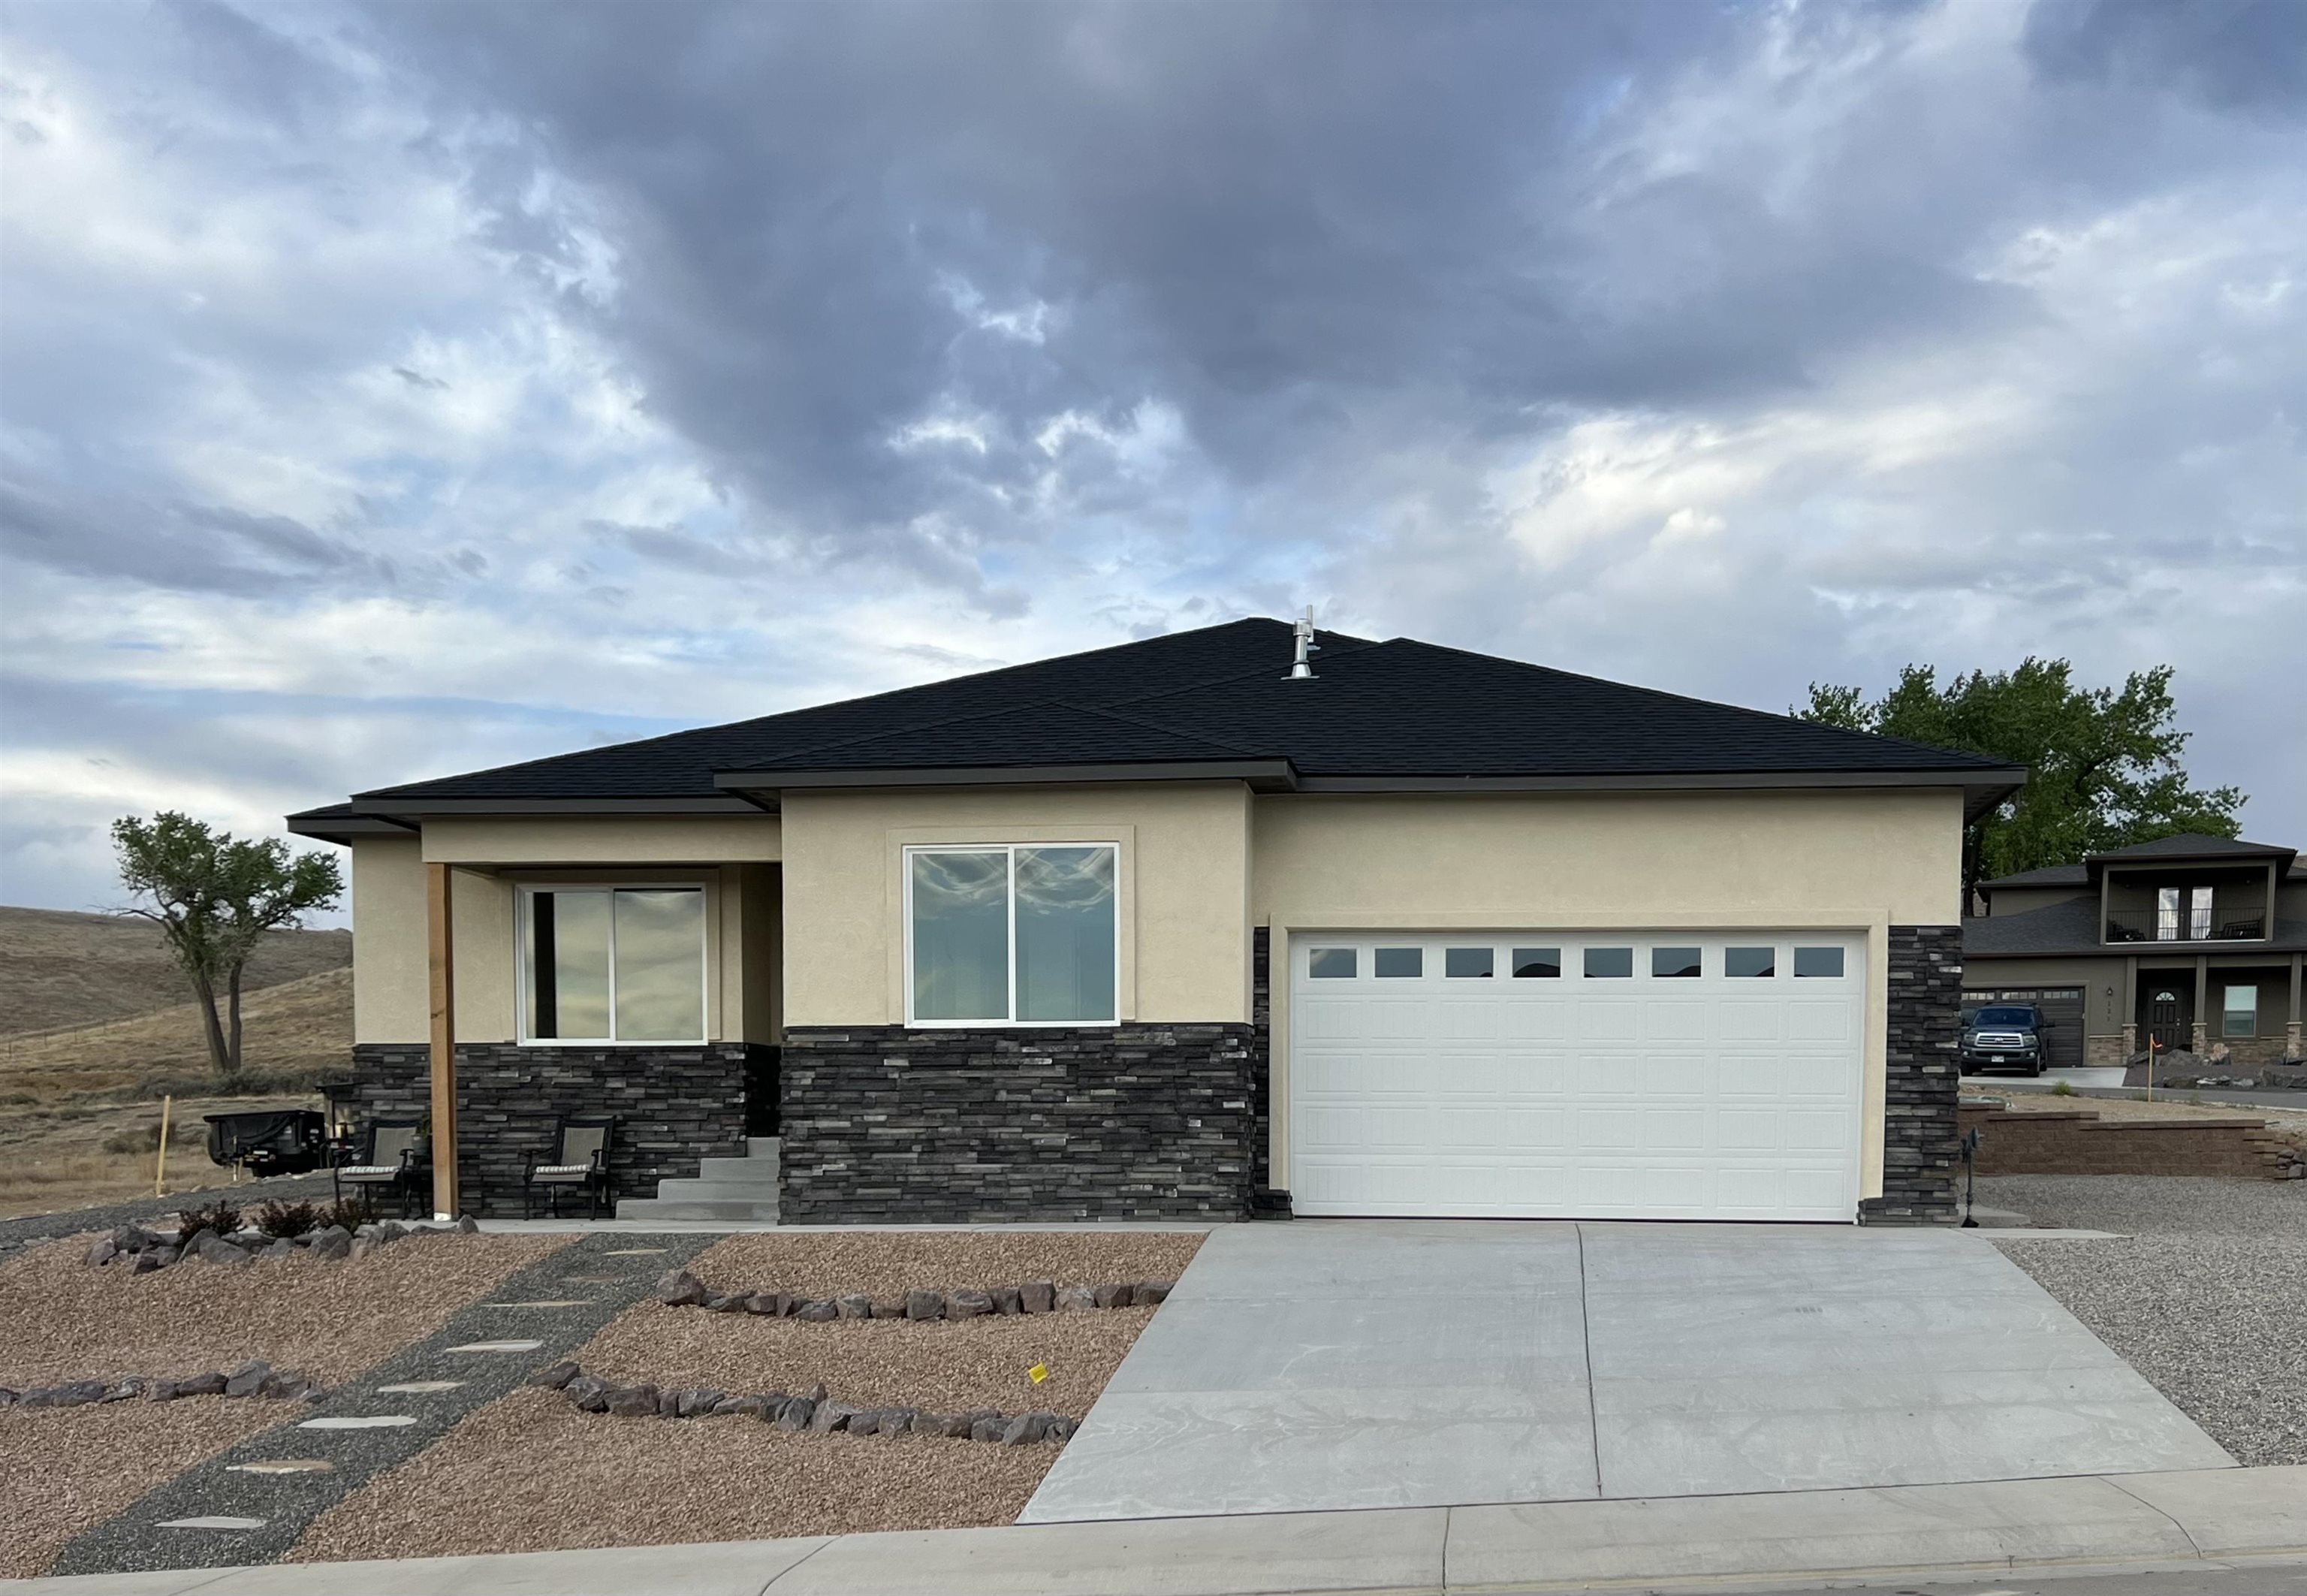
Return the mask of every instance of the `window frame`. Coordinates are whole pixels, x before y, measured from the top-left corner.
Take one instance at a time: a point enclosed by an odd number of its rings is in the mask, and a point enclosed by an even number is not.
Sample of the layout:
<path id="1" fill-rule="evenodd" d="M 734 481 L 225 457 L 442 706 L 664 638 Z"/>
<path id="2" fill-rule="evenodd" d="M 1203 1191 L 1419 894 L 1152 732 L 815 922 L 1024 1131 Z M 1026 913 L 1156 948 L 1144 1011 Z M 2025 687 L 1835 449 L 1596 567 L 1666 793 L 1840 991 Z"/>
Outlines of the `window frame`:
<path id="1" fill-rule="evenodd" d="M 902 979 L 905 1028 L 920 1030 L 1111 1028 L 1123 1025 L 1123 935 L 1124 851 L 1119 837 L 1054 837 L 1019 841 L 921 843 L 903 845 L 900 851 L 902 937 Z M 1105 848 L 1113 858 L 1113 1017 L 1107 1019 L 1033 1020 L 1017 1018 L 1016 855 L 1019 849 Z M 913 858 L 923 854 L 997 854 L 1005 855 L 1005 953 L 1008 967 L 1007 1018 L 922 1019 L 916 1014 L 914 882 Z"/>
<path id="2" fill-rule="evenodd" d="M 2223 982 L 2221 1008 L 2221 1039 L 2252 1039 L 2258 1036 L 2259 1000 L 2258 982 Z M 2251 1003 L 2247 1008 L 2239 1009 L 2233 1006 L 2233 997 L 2238 991 L 2251 993 Z M 2246 1022 L 2246 1028 L 2239 1031 L 2234 1027 L 2238 1017 Z"/>
<path id="3" fill-rule="evenodd" d="M 699 1046 L 713 1041 L 715 920 L 717 907 L 711 882 L 689 880 L 524 881 L 515 884 L 516 989 L 514 992 L 516 1045 L 637 1048 Z M 542 1037 L 532 1035 L 534 990 L 534 897 L 539 894 L 591 893 L 613 897 L 619 891 L 683 891 L 698 893 L 700 902 L 699 1034 L 692 1037 L 666 1039 Z M 608 1007 L 613 1032 L 615 1026 L 617 1005 L 614 901 L 611 901 L 609 915 Z"/>

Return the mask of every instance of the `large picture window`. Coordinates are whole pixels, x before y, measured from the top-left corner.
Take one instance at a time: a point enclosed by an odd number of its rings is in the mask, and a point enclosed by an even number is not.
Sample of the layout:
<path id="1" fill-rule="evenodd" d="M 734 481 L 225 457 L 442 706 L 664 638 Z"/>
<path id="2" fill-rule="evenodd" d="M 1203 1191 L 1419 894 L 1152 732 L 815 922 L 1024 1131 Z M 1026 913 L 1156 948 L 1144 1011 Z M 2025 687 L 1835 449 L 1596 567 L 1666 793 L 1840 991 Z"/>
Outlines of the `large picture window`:
<path id="1" fill-rule="evenodd" d="M 705 1039 L 705 895 L 700 888 L 531 888 L 523 892 L 523 1037 L 531 1042 L 696 1043 Z"/>
<path id="2" fill-rule="evenodd" d="M 907 849 L 905 853 L 910 1021 L 918 1025 L 1111 1023 L 1117 1020 L 1118 850 L 1114 845 L 1035 844 Z"/>

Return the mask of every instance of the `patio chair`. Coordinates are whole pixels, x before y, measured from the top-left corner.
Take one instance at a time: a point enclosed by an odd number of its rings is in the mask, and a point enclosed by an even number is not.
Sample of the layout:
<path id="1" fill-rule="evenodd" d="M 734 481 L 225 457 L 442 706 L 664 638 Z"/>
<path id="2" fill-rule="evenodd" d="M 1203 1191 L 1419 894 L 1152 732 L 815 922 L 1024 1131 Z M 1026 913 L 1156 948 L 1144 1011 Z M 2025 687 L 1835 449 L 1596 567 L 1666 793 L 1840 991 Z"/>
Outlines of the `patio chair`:
<path id="1" fill-rule="evenodd" d="M 347 1186 L 365 1195 L 374 1193 L 397 1193 L 402 1217 L 410 1217 L 425 1167 L 424 1157 L 425 1138 L 423 1120 L 377 1120 L 369 1123 L 364 1147 L 355 1163 L 339 1165 L 332 1170 L 336 1196 L 341 1202 Z"/>
<path id="2" fill-rule="evenodd" d="M 534 1217 L 534 1203 L 540 1188 L 546 1192 L 553 1216 L 559 1217 L 562 1192 L 572 1189 L 582 1191 L 588 1197 L 592 1218 L 605 1217 L 612 1197 L 610 1160 L 615 1120 L 612 1118 L 565 1118 L 558 1121 L 553 1162 L 527 1166 L 523 1179 L 524 1217 Z"/>

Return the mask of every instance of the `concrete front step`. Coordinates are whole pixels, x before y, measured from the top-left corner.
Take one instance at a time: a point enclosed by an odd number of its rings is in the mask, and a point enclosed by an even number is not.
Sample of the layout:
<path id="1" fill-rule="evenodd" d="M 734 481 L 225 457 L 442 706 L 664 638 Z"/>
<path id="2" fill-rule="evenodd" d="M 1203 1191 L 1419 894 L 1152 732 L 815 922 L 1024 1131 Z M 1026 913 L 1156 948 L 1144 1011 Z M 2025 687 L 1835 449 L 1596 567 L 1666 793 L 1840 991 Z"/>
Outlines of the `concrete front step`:
<path id="1" fill-rule="evenodd" d="M 698 1177 L 661 1179 L 655 1197 L 623 1199 L 616 1206 L 620 1219 L 685 1220 L 775 1223 L 778 1218 L 780 1140 L 775 1137 L 748 1137 L 748 1156 L 703 1158 Z"/>
<path id="2" fill-rule="evenodd" d="M 617 1217 L 622 1220 L 639 1220 L 776 1223 L 778 1216 L 776 1201 L 691 1201 L 661 1198 L 621 1199 L 617 1206 Z"/>

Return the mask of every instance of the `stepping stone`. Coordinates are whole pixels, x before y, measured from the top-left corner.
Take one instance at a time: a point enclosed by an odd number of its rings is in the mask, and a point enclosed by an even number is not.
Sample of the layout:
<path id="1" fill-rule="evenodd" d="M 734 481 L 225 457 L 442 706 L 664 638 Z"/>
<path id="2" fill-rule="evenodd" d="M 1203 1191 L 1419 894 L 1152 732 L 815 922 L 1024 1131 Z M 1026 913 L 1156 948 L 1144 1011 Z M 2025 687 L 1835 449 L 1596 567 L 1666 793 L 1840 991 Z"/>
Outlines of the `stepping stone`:
<path id="1" fill-rule="evenodd" d="M 587 1299 L 572 1299 L 485 1302 L 482 1307 L 494 1309 L 553 1309 L 584 1305 L 592 1300 Z"/>
<path id="2" fill-rule="evenodd" d="M 539 1349 L 543 1344 L 542 1341 L 534 1339 L 513 1339 L 479 1342 L 451 1347 L 445 1350 L 453 1353 L 510 1353 L 530 1351 Z"/>
<path id="3" fill-rule="evenodd" d="M 621 1277 L 604 1274 L 576 1274 L 561 1277 L 561 1283 L 588 1284 L 617 1283 Z"/>
<path id="4" fill-rule="evenodd" d="M 263 1527 L 268 1521 L 262 1519 L 222 1515 L 201 1515 L 169 1521 L 162 1521 L 157 1527 L 176 1529 L 249 1531 Z"/>
<path id="5" fill-rule="evenodd" d="M 603 1256 L 609 1257 L 630 1257 L 659 1255 L 670 1250 L 664 1248 L 632 1248 L 605 1250 Z"/>
<path id="6" fill-rule="evenodd" d="M 355 1429 L 413 1426 L 417 1420 L 412 1416 L 390 1415 L 324 1417 L 302 1420 L 298 1427 L 312 1429 Z"/>
<path id="7" fill-rule="evenodd" d="M 379 1394 L 430 1394 L 461 1388 L 467 1382 L 454 1380 L 424 1380 L 387 1385 L 377 1387 Z"/>
<path id="8" fill-rule="evenodd" d="M 262 1475 L 286 1475 L 289 1474 L 334 1472 L 336 1464 L 323 1459 L 278 1459 L 227 1466 L 227 1471 Z"/>

